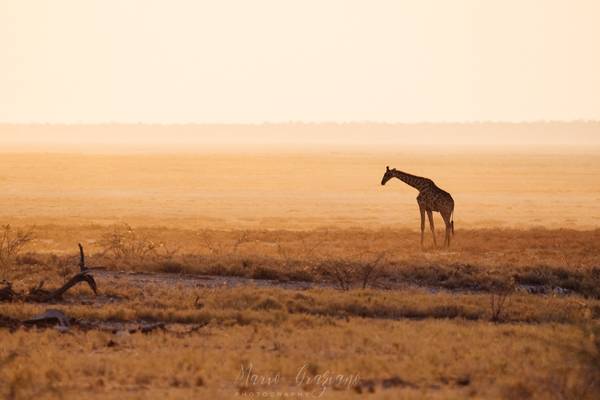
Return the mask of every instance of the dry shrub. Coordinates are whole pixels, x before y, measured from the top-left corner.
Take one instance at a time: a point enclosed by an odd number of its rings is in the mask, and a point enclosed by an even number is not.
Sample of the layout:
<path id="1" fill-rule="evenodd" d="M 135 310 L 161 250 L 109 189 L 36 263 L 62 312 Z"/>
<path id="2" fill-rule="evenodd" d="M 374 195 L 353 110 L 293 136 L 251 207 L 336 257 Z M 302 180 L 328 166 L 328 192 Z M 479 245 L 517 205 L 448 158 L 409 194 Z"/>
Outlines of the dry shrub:
<path id="1" fill-rule="evenodd" d="M 282 279 L 282 274 L 278 271 L 274 269 L 260 266 L 254 268 L 250 276 L 250 277 L 254 279 L 275 280 Z"/>
<path id="2" fill-rule="evenodd" d="M 127 224 L 121 224 L 113 227 L 112 231 L 104 234 L 98 243 L 101 248 L 100 257 L 106 257 L 114 263 L 124 263 L 131 266 L 135 266 L 139 267 L 148 266 L 148 269 L 169 272 L 184 272 L 184 266 L 173 260 L 179 251 L 179 247 L 171 246 L 163 242 L 157 242 L 148 235 L 137 231 Z"/>
<path id="3" fill-rule="evenodd" d="M 99 243 L 102 248 L 102 254 L 108 256 L 114 260 L 119 261 L 124 261 L 128 263 L 142 262 L 154 252 L 157 246 L 150 238 L 137 232 L 128 224 L 115 226 L 112 231 L 103 235 Z"/>
<path id="4" fill-rule="evenodd" d="M 348 290 L 357 286 L 364 289 L 370 286 L 372 287 L 376 285 L 378 279 L 382 273 L 382 264 L 386 254 L 383 252 L 378 254 L 373 254 L 365 253 L 351 257 L 325 260 L 315 267 L 315 271 L 322 277 L 327 280 L 331 280 L 336 283 L 341 290 Z"/>
<path id="5" fill-rule="evenodd" d="M 294 267 L 301 265 L 314 267 L 319 264 L 324 257 L 321 251 L 326 246 L 329 235 L 329 230 L 323 230 L 325 231 L 299 232 L 291 238 L 285 241 L 280 238 L 275 239 L 278 255 L 281 260 L 283 267 L 289 270 Z"/>
<path id="6" fill-rule="evenodd" d="M 7 224 L 2 226 L 0 229 L 0 268 L 2 268 L 4 275 L 6 272 L 6 268 L 14 263 L 19 254 L 27 244 L 33 240 L 33 234 L 31 231 L 19 230 L 13 230 L 11 226 Z"/>
<path id="7" fill-rule="evenodd" d="M 490 296 L 490 320 L 493 322 L 501 322 L 506 318 L 507 310 L 510 304 L 510 296 L 515 292 L 515 280 L 511 278 L 506 280 L 496 280 L 491 284 L 489 289 L 491 293 Z"/>
<path id="8" fill-rule="evenodd" d="M 319 265 L 316 270 L 321 276 L 328 280 L 331 280 L 335 282 L 341 290 L 349 290 L 355 281 L 357 273 L 358 266 L 356 263 L 343 260 L 330 260 Z"/>
<path id="9" fill-rule="evenodd" d="M 492 284 L 493 278 L 484 267 L 468 264 L 456 263 L 445 265 L 441 264 L 427 265 L 399 265 L 395 266 L 393 275 L 399 280 L 421 286 L 434 287 L 439 287 L 451 290 L 487 290 Z"/>
<path id="10" fill-rule="evenodd" d="M 37 253 L 31 252 L 27 252 L 27 253 L 19 255 L 15 258 L 15 264 L 20 265 L 46 265 L 48 257 L 43 257 Z"/>
<path id="11" fill-rule="evenodd" d="M 196 235 L 203 247 L 207 250 L 210 255 L 215 256 L 235 255 L 245 243 L 250 242 L 250 232 L 247 230 L 235 231 L 227 232 L 227 235 L 223 235 L 224 232 L 215 231 L 204 229 L 196 232 Z"/>
<path id="12" fill-rule="evenodd" d="M 186 270 L 185 266 L 178 262 L 174 261 L 170 261 L 166 260 L 168 261 L 163 261 L 158 263 L 157 266 L 157 271 L 168 273 L 182 273 Z"/>

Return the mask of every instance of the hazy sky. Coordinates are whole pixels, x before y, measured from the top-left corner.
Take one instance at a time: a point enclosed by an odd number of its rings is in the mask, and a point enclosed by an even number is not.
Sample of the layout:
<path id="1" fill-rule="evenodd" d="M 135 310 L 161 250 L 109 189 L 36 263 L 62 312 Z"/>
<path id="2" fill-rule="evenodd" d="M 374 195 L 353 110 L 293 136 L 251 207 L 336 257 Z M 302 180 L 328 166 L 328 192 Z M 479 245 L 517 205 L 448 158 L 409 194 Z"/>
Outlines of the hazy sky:
<path id="1" fill-rule="evenodd" d="M 207 1 L 193 0 L 0 0 L 0 122 L 222 122 L 303 121 L 431 121 L 600 119 L 600 0 L 516 0 L 430 1 L 271 0 Z"/>

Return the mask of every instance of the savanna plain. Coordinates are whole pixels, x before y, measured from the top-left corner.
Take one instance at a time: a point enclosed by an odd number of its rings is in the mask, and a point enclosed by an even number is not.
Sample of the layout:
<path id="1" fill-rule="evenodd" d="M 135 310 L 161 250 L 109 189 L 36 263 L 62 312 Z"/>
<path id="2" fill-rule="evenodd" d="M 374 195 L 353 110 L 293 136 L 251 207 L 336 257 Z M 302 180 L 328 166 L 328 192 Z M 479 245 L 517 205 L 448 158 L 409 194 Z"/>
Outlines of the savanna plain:
<path id="1" fill-rule="evenodd" d="M 5 153 L 0 156 L 0 395 L 10 399 L 79 398 L 200 398 L 547 399 L 597 399 L 600 395 L 600 159 L 592 149 L 516 150 L 455 149 L 447 151 L 402 150 L 395 152 L 208 152 L 160 154 Z M 380 185 L 386 165 L 432 179 L 455 198 L 455 233 L 450 248 L 434 248 L 428 224 L 423 249 L 420 245 L 420 218 L 414 189 L 397 180 Z M 443 243 L 443 221 L 435 214 L 438 243 Z"/>

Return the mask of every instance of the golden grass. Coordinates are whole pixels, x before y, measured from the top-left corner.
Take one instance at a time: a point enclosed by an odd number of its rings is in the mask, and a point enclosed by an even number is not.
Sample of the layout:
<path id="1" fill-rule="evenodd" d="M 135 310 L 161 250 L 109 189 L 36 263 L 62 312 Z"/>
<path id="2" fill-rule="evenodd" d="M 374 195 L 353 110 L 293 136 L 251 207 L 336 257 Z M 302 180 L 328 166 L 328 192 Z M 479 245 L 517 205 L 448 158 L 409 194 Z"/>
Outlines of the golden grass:
<path id="1" fill-rule="evenodd" d="M 77 241 L 85 245 L 90 266 L 106 266 L 110 271 L 95 273 L 100 293 L 96 299 L 85 285 L 68 292 L 60 304 L 0 303 L 0 316 L 24 320 L 53 307 L 89 325 L 104 323 L 111 329 L 80 329 L 76 326 L 64 335 L 52 329 L 0 329 L 0 396 L 17 399 L 34 398 L 249 398 L 280 393 L 310 395 L 325 391 L 323 398 L 359 398 L 372 391 L 370 398 L 592 399 L 597 395 L 598 347 L 588 329 L 598 325 L 600 310 L 597 288 L 600 231 L 550 230 L 459 230 L 451 250 L 418 250 L 418 233 L 408 230 L 377 229 L 261 230 L 199 230 L 171 228 L 88 225 L 76 227 L 53 225 L 32 227 L 36 239 L 3 271 L 20 293 L 44 279 L 47 287 L 58 286 L 77 269 Z M 364 289 L 337 290 L 337 282 L 321 270 L 333 261 L 359 269 L 383 253 L 383 259 L 377 264 L 379 276 Z M 209 280 L 192 280 L 180 272 L 276 279 L 266 286 L 212 287 Z M 546 285 L 551 289 L 544 295 L 512 291 L 496 323 L 490 299 L 506 281 L 521 285 Z M 106 239 L 117 233 L 127 243 L 153 247 L 148 253 L 112 253 Z M 167 322 L 168 330 L 128 334 L 121 326 L 143 322 Z M 146 283 L 110 270 L 175 272 Z M 358 384 L 313 383 L 326 373 L 361 377 Z M 284 289 L 276 286 L 293 279 L 305 279 L 324 286 L 306 290 Z M 302 384 L 296 384 L 296 376 L 303 366 L 307 374 Z M 251 380 L 238 378 L 242 370 L 255 372 Z M 567 295 L 551 290 L 557 287 L 570 289 Z M 267 383 L 279 373 L 278 383 Z M 188 326 L 201 326 L 191 333 Z"/>
<path id="2" fill-rule="evenodd" d="M 77 227 L 54 225 L 30 228 L 37 239 L 16 259 L 17 265 L 3 272 L 13 279 L 25 279 L 28 273 L 27 265 L 49 265 L 64 268 L 77 263 L 77 243 L 82 241 L 88 254 L 88 265 L 107 267 L 111 269 L 237 276 L 262 279 L 325 281 L 335 286 L 341 284 L 331 271 L 334 265 L 350 270 L 353 286 L 362 286 L 362 275 L 366 267 L 372 266 L 375 270 L 366 286 L 387 287 L 410 284 L 451 289 L 486 290 L 513 280 L 519 285 L 559 288 L 596 298 L 600 297 L 600 247 L 596 246 L 600 239 L 600 230 L 582 231 L 562 229 L 555 230 L 539 229 L 520 230 L 508 229 L 458 230 L 451 249 L 435 249 L 429 247 L 423 252 L 418 245 L 419 233 L 407 230 L 377 229 L 322 229 L 306 231 L 274 230 L 199 230 L 158 227 L 131 227 L 122 224 L 113 226 L 90 225 Z M 121 247 L 115 251 L 115 237 Z"/>
<path id="3" fill-rule="evenodd" d="M 0 350 L 0 392 L 9 398 L 79 398 L 83 397 L 100 398 L 187 398 L 192 397 L 233 398 L 236 394 L 257 392 L 318 393 L 325 389 L 325 398 L 353 398 L 356 390 L 368 391 L 372 383 L 375 398 L 546 398 L 555 394 L 550 382 L 566 375 L 570 382 L 559 389 L 567 393 L 578 390 L 577 374 L 584 366 L 578 358 L 561 347 L 559 343 L 582 343 L 585 339 L 580 330 L 571 325 L 500 325 L 460 320 L 393 321 L 352 318 L 347 320 L 305 316 L 295 316 L 278 325 L 255 323 L 227 326 L 210 324 L 196 334 L 180 337 L 167 333 L 113 335 L 107 332 L 91 331 L 63 335 L 52 330 L 35 331 L 0 332 L 2 343 Z M 363 384 L 361 388 L 352 388 L 296 384 L 298 371 L 306 365 L 311 376 L 328 371 L 333 374 L 358 375 Z M 259 376 L 281 375 L 280 383 L 271 385 L 258 380 L 239 380 L 241 368 L 251 368 Z M 385 389 L 382 380 L 398 377 L 403 384 Z"/>
<path id="4" fill-rule="evenodd" d="M 492 319 L 491 294 L 485 293 L 460 294 L 442 291 L 435 293 L 420 289 L 387 291 L 374 289 L 343 291 L 328 289 L 295 290 L 275 288 L 258 288 L 253 286 L 205 288 L 179 284 L 130 284 L 127 279 L 97 279 L 101 295 L 92 307 L 88 303 L 94 300 L 88 289 L 83 286 L 74 290 L 72 294 L 65 295 L 66 303 L 57 306 L 69 315 L 80 319 L 106 321 L 161 321 L 173 323 L 203 323 L 210 322 L 223 325 L 258 323 L 277 325 L 296 315 L 320 316 L 339 318 L 353 317 L 398 320 L 403 319 L 460 319 L 488 321 Z M 582 319 L 582 309 L 591 310 L 593 319 L 600 317 L 600 301 L 571 296 L 544 296 L 524 294 L 512 294 L 503 311 L 502 322 L 543 323 L 579 323 Z M 41 304 L 1 303 L 0 308 L 2 315 L 20 319 L 26 319 L 44 310 L 49 305 Z M 194 302 L 197 297 L 202 304 L 201 310 Z"/>

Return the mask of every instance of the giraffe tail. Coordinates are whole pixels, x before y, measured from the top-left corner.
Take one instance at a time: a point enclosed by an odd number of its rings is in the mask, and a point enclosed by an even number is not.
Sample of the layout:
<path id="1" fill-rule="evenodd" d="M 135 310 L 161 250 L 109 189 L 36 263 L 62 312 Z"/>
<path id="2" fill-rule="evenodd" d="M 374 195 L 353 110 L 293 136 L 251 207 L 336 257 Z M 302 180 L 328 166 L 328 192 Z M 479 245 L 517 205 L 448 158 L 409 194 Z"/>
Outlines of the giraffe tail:
<path id="1" fill-rule="evenodd" d="M 454 214 L 454 210 L 453 210 L 451 215 L 451 219 L 450 223 L 451 231 L 452 235 L 454 235 L 454 219 L 453 221 Z"/>

